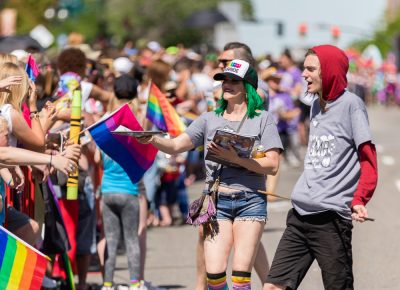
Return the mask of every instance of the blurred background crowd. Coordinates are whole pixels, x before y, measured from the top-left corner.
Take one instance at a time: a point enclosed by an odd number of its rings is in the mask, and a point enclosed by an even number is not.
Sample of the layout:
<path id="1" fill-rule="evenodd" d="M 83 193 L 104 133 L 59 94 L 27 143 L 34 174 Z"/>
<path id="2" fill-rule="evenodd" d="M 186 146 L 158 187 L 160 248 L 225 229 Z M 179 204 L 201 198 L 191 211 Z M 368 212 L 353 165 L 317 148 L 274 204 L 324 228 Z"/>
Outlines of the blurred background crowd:
<path id="1" fill-rule="evenodd" d="M 56 108 L 52 114 L 40 117 L 52 119 L 46 133 L 52 138 L 65 129 L 69 118 L 63 109 L 70 105 L 61 101 L 60 86 L 64 73 L 73 72 L 79 77 L 82 94 L 83 126 L 88 127 L 98 121 L 103 115 L 116 109 L 120 99 L 136 99 L 135 113 L 140 123 L 144 125 L 150 81 L 154 83 L 166 96 L 187 126 L 201 114 L 214 109 L 221 94 L 220 82 L 213 81 L 214 74 L 221 71 L 232 58 L 228 58 L 223 47 L 226 43 L 245 42 L 234 31 L 236 17 L 252 23 L 256 20 L 257 1 L 139 1 L 69 0 L 13 1 L 1 1 L 0 7 L 1 21 L 0 53 L 4 59 L 8 57 L 24 68 L 30 54 L 36 59 L 39 70 L 35 83 L 37 94 L 37 110 L 47 109 L 51 104 Z M 283 46 L 270 53 L 266 42 L 263 53 L 254 54 L 254 64 L 257 69 L 260 81 L 259 86 L 265 97 L 265 107 L 273 114 L 285 148 L 284 162 L 293 167 L 299 167 L 302 162 L 301 150 L 307 145 L 309 105 L 305 93 L 305 84 L 301 75 L 303 58 L 310 43 L 302 41 L 298 46 Z M 396 30 L 400 23 L 400 18 L 387 12 L 385 16 L 385 26 L 366 38 L 344 48 L 350 62 L 348 77 L 349 89 L 362 98 L 367 105 L 400 106 L 400 78 L 398 72 L 399 63 Z M 142 224 L 138 227 L 141 244 L 145 243 L 144 230 L 147 226 L 156 227 L 184 223 L 188 212 L 188 200 L 187 187 L 204 177 L 202 147 L 188 153 L 176 156 L 158 153 L 155 164 L 144 178 L 144 190 L 138 189 L 143 199 L 141 205 Z M 96 251 L 96 246 L 103 238 L 100 209 L 102 165 L 95 161 L 95 145 L 87 140 L 81 140 L 84 165 L 80 164 L 81 171 L 86 173 L 81 185 L 87 205 L 86 218 L 81 226 L 93 233 L 91 246 L 81 254 L 92 256 Z M 85 287 L 90 258 L 77 259 L 80 284 Z M 339 26 L 329 26 L 330 42 L 338 45 L 346 29 Z M 285 21 L 272 19 L 277 39 L 285 35 Z M 301 21 L 297 26 L 299 40 L 306 38 L 311 27 Z M 400 1 L 387 1 L 387 11 L 398 10 Z M 144 279 L 144 264 L 143 260 L 140 278 Z M 33 219 L 38 220 L 38 210 L 35 215 L 27 213 Z M 263 35 L 258 34 L 258 41 L 263 42 Z M 98 265 L 105 262 L 101 254 Z M 13 205 L 23 211 L 24 207 Z"/>

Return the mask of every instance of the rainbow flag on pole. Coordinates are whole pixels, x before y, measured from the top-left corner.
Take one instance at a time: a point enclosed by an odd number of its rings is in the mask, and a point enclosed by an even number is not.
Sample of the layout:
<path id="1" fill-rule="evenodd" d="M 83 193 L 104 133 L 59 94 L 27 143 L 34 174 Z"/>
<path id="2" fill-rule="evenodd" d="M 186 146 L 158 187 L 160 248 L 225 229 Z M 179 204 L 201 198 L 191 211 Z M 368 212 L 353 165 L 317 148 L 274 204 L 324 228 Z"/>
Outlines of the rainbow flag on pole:
<path id="1" fill-rule="evenodd" d="M 112 134 L 111 131 L 115 130 L 121 125 L 133 131 L 143 131 L 143 130 L 131 110 L 128 104 L 126 104 L 114 112 L 110 115 L 88 128 L 92 137 L 101 150 L 102 150 L 122 167 L 128 175 L 133 183 L 137 183 L 142 177 L 146 171 L 150 168 L 153 163 L 158 150 L 152 144 L 140 144 L 134 137 L 130 136 Z"/>
<path id="2" fill-rule="evenodd" d="M 45 272 L 47 263 L 50 259 L 28 244 L 9 232 L 4 228 L 0 226 L 0 289 L 14 289 L 23 290 L 27 289 L 32 290 L 40 290 Z"/>
<path id="3" fill-rule="evenodd" d="M 185 131 L 186 127 L 183 122 L 180 118 L 175 109 L 170 103 L 166 97 L 159 89 L 156 85 L 152 83 L 150 89 L 146 117 L 161 130 L 166 131 L 172 136 L 177 136 Z"/>

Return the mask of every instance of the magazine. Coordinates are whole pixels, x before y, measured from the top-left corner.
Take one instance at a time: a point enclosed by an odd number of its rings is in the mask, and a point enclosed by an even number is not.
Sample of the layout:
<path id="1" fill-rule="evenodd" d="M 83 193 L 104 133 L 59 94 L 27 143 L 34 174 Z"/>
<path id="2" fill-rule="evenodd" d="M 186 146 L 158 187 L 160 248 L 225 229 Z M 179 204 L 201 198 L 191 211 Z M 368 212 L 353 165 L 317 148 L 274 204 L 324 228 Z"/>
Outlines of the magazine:
<path id="1" fill-rule="evenodd" d="M 256 138 L 256 136 L 248 136 L 239 134 L 234 132 L 223 130 L 217 130 L 213 138 L 213 142 L 220 146 L 224 147 L 225 149 L 229 149 L 229 146 L 232 146 L 236 151 L 238 155 L 242 158 L 250 158 Z M 217 156 L 208 151 L 205 158 L 207 160 L 213 161 L 227 166 L 239 167 L 238 165 L 230 162 L 226 160 L 219 156 Z"/>
<path id="2" fill-rule="evenodd" d="M 123 135 L 130 136 L 139 137 L 155 135 L 165 135 L 166 133 L 162 131 L 134 131 L 122 125 L 120 125 L 117 129 L 111 132 L 113 134 Z"/>

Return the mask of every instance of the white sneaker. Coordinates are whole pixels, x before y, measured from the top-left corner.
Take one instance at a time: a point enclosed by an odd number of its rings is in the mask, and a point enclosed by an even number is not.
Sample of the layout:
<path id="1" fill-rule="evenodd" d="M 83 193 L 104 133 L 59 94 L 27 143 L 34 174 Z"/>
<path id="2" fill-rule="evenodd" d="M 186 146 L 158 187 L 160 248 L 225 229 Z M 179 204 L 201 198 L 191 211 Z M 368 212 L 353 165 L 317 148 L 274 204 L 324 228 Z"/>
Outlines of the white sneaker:
<path id="1" fill-rule="evenodd" d="M 138 288 L 141 290 L 167 290 L 167 288 L 153 286 L 151 283 L 152 282 L 145 281 L 141 281 L 141 287 L 144 287 L 142 288 Z"/>
<path id="2" fill-rule="evenodd" d="M 42 282 L 42 287 L 48 289 L 52 289 L 57 287 L 57 281 L 50 278 L 46 276 L 44 276 Z"/>
<path id="3" fill-rule="evenodd" d="M 112 286 L 102 286 L 101 290 L 114 290 L 114 287 Z"/>

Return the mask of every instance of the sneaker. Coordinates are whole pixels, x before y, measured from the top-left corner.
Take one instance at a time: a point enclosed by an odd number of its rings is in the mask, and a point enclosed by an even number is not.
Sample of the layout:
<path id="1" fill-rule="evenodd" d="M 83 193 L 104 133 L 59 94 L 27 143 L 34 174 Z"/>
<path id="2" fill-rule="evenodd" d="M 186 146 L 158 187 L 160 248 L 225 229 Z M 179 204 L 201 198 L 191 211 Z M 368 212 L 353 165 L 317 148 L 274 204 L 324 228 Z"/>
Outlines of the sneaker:
<path id="1" fill-rule="evenodd" d="M 141 285 L 137 287 L 135 286 L 129 286 L 123 285 L 119 285 L 117 288 L 117 290 L 142 290 Z"/>
<path id="2" fill-rule="evenodd" d="M 57 281 L 50 278 L 46 276 L 45 275 L 42 281 L 42 287 L 48 289 L 53 289 L 57 287 Z"/>
<path id="3" fill-rule="evenodd" d="M 152 282 L 145 281 L 141 281 L 141 288 L 138 289 L 143 290 L 167 290 L 167 288 L 160 287 L 154 286 L 150 283 Z"/>
<path id="4" fill-rule="evenodd" d="M 112 286 L 103 286 L 102 285 L 101 290 L 114 290 L 114 287 Z"/>

